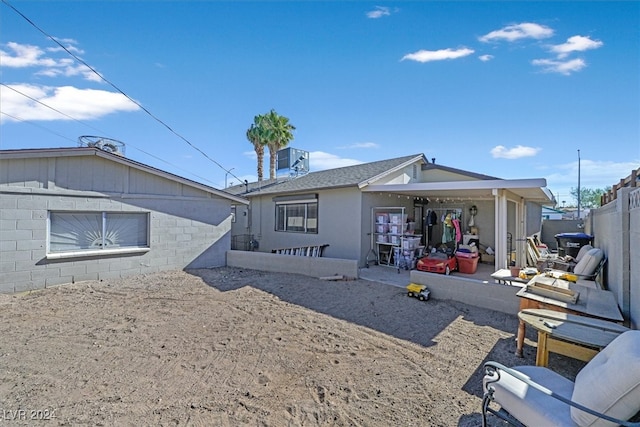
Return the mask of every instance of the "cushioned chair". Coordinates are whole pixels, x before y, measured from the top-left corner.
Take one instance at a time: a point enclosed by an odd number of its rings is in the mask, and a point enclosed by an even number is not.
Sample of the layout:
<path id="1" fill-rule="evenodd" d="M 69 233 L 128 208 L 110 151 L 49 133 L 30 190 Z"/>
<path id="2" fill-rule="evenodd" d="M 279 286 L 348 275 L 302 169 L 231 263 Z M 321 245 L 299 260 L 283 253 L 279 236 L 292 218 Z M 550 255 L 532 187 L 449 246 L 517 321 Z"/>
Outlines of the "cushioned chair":
<path id="1" fill-rule="evenodd" d="M 586 255 L 589 250 L 594 249 L 589 243 L 581 247 L 575 258 L 569 256 L 556 259 L 551 262 L 549 267 L 555 269 L 567 271 L 572 272 L 576 264 Z"/>
<path id="2" fill-rule="evenodd" d="M 486 374 L 483 380 L 484 394 L 482 409 L 483 427 L 487 425 L 487 413 L 491 413 L 513 425 L 534 427 L 541 426 L 606 427 L 619 425 L 638 427 L 640 423 L 627 421 L 640 412 L 640 330 L 631 330 L 620 335 L 599 353 L 578 373 L 574 382 L 544 367 L 528 366 L 509 368 L 495 362 L 485 363 Z M 496 404 L 501 407 L 497 410 L 490 406 Z"/>
<path id="3" fill-rule="evenodd" d="M 603 251 L 598 248 L 591 248 L 585 253 L 574 267 L 572 273 L 580 279 L 590 281 L 594 281 L 602 269 L 606 261 L 606 257 Z M 561 275 L 567 271 L 562 270 L 548 269 L 544 271 L 552 273 L 555 275 Z"/>

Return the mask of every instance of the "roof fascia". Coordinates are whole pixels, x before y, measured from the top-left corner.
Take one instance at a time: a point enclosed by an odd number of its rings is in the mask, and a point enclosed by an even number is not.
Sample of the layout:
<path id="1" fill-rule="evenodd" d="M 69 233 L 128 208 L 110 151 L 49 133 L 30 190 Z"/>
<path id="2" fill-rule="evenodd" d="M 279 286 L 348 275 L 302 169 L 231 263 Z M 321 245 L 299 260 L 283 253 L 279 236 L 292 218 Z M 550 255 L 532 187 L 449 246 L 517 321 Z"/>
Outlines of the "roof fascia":
<path id="1" fill-rule="evenodd" d="M 361 189 L 368 186 L 372 185 L 371 183 L 379 180 L 417 161 L 421 161 L 425 164 L 427 162 L 424 154 L 420 154 L 409 160 L 399 165 L 373 177 L 371 177 L 362 182 L 358 183 L 358 188 Z"/>
<path id="2" fill-rule="evenodd" d="M 46 158 L 57 157 L 72 157 L 95 156 L 143 171 L 172 181 L 176 181 L 180 183 L 233 201 L 239 203 L 247 205 L 250 203 L 247 199 L 233 195 L 206 185 L 152 167 L 135 161 L 119 155 L 105 152 L 96 148 L 79 147 L 79 148 L 40 149 L 26 150 L 4 150 L 0 151 L 0 159 Z"/>

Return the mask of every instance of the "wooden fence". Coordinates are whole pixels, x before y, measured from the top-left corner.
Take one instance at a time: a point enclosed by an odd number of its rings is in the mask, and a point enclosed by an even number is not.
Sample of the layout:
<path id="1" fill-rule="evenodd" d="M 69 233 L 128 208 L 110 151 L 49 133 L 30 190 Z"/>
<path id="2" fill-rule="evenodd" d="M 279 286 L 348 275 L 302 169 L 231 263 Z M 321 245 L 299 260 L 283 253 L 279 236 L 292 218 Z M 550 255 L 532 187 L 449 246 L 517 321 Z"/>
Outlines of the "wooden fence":
<path id="1" fill-rule="evenodd" d="M 625 178 L 621 179 L 617 184 L 612 186 L 611 190 L 601 196 L 600 206 L 604 206 L 617 198 L 617 193 L 620 188 L 631 187 L 631 188 L 640 187 L 639 176 L 640 178 L 640 168 L 636 170 L 633 170 L 630 175 Z"/>

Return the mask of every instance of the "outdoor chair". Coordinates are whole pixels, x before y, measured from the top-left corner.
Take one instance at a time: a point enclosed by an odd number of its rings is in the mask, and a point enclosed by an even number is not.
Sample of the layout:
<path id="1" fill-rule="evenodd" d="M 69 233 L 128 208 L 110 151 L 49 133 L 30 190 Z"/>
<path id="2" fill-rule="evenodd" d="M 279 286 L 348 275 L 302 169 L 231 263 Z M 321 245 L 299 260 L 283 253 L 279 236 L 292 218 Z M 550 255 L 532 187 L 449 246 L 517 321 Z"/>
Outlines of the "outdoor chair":
<path id="1" fill-rule="evenodd" d="M 483 380 L 484 395 L 482 405 L 482 426 L 487 427 L 487 413 L 491 413 L 514 426 L 606 427 L 620 425 L 628 427 L 640 427 L 640 421 L 628 421 L 636 417 L 640 410 L 640 330 L 631 330 L 621 334 L 584 366 L 573 382 L 548 368 L 535 366 L 525 366 L 508 368 L 498 363 L 490 361 L 485 364 L 486 375 Z M 497 404 L 499 409 L 491 408 Z"/>
<path id="2" fill-rule="evenodd" d="M 554 269 L 567 271 L 572 272 L 577 263 L 586 255 L 589 250 L 594 249 L 589 243 L 581 247 L 575 258 L 571 256 L 561 257 L 554 260 L 550 263 L 549 267 Z"/>
<path id="3" fill-rule="evenodd" d="M 595 281 L 597 276 L 599 275 L 606 262 L 606 257 L 603 251 L 598 248 L 592 248 L 582 255 L 581 258 L 573 268 L 571 273 L 576 276 L 580 280 Z M 567 271 L 550 268 L 545 270 L 545 272 L 550 273 L 555 276 L 559 276 L 568 272 Z"/>

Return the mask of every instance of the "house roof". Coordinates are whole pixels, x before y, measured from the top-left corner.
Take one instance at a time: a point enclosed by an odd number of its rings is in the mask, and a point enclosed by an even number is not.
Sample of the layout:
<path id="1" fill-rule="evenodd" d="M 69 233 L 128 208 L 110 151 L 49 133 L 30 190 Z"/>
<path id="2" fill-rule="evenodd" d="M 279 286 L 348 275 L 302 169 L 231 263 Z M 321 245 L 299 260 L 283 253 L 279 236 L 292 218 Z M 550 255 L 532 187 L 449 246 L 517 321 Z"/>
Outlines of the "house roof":
<path id="1" fill-rule="evenodd" d="M 354 186 L 362 188 L 415 162 L 427 162 L 423 154 L 419 154 L 391 159 L 309 173 L 301 176 L 281 178 L 274 180 L 267 180 L 229 187 L 226 191 L 251 198 L 252 196 L 283 193 L 296 193 L 324 189 L 349 187 Z"/>
<path id="2" fill-rule="evenodd" d="M 233 202 L 248 205 L 249 201 L 244 198 L 188 179 L 141 163 L 122 156 L 92 147 L 64 147 L 62 148 L 15 149 L 13 150 L 0 150 L 0 159 L 48 158 L 53 157 L 94 156 L 126 165 L 136 169 L 180 183 L 204 191 L 214 194 L 219 197 L 231 200 Z"/>
<path id="3" fill-rule="evenodd" d="M 423 153 L 397 158 L 310 173 L 299 177 L 268 180 L 229 187 L 227 191 L 250 198 L 255 196 L 273 194 L 292 194 L 324 189 L 356 186 L 364 192 L 376 192 L 427 198 L 452 199 L 494 199 L 496 190 L 507 190 L 516 197 L 521 197 L 530 201 L 545 203 L 553 201 L 553 196 L 546 186 L 546 180 L 542 178 L 506 180 L 428 162 Z M 393 175 L 396 171 L 415 163 L 421 163 L 422 171 L 437 170 L 460 176 L 461 180 L 441 182 L 414 182 L 407 184 L 378 184 L 382 178 Z"/>

